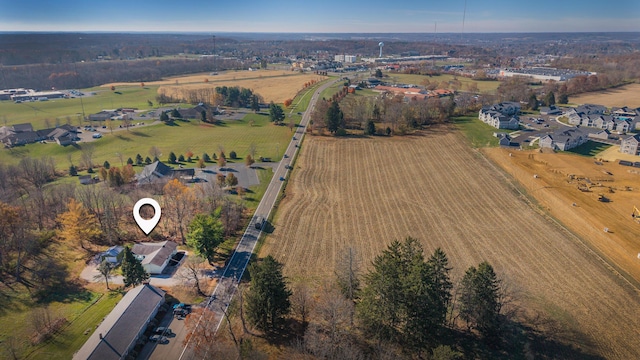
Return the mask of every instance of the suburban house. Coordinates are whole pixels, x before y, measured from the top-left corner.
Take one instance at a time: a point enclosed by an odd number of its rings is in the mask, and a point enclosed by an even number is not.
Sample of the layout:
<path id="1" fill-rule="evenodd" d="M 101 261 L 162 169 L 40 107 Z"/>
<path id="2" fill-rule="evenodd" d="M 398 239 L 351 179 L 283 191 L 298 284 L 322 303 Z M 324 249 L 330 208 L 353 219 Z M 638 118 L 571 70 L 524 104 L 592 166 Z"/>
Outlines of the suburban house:
<path id="1" fill-rule="evenodd" d="M 541 148 L 549 148 L 555 150 L 567 151 L 568 150 L 583 144 L 589 140 L 589 137 L 587 133 L 578 128 L 572 128 L 555 132 L 555 133 L 546 135 L 540 138 L 539 144 Z"/>
<path id="2" fill-rule="evenodd" d="M 505 133 L 497 133 L 493 134 L 499 139 L 499 146 L 502 146 L 507 147 L 516 145 L 518 145 L 511 142 L 511 137 L 509 134 Z"/>
<path id="3" fill-rule="evenodd" d="M 569 124 L 577 126 L 592 127 L 600 129 L 604 129 L 621 134 L 624 134 L 633 129 L 637 122 L 634 116 L 630 116 L 633 111 L 626 108 L 620 108 L 625 110 L 619 110 L 613 111 L 611 115 L 605 115 L 606 108 L 604 106 L 596 105 L 583 105 L 573 109 L 569 110 L 566 114 Z"/>
<path id="4" fill-rule="evenodd" d="M 150 321 L 154 318 L 160 308 L 165 301 L 165 291 L 148 284 L 144 284 L 128 291 L 111 312 L 104 319 L 95 331 L 73 357 L 74 360 L 97 360 L 126 359 L 145 330 Z"/>
<path id="5" fill-rule="evenodd" d="M 121 255 L 125 247 L 118 245 L 111 247 L 105 251 L 100 254 L 100 260 L 102 261 L 106 261 L 110 263 L 115 265 L 120 263 L 121 259 Z"/>
<path id="6" fill-rule="evenodd" d="M 132 249 L 132 253 L 140 260 L 144 269 L 150 274 L 156 275 L 162 273 L 165 268 L 169 263 L 170 259 L 177 253 L 177 244 L 170 241 L 163 241 L 165 242 L 153 243 L 147 243 L 149 242 L 135 244 Z"/>
<path id="7" fill-rule="evenodd" d="M 483 107 L 479 112 L 479 119 L 492 126 L 499 129 L 519 129 L 519 119 L 517 115 L 520 110 L 520 104 L 515 102 L 502 102 L 504 103 L 495 104 L 489 107 Z"/>
<path id="8" fill-rule="evenodd" d="M 119 114 L 114 111 L 104 110 L 94 114 L 90 114 L 88 117 L 89 121 L 104 121 L 109 120 L 115 117 L 119 116 Z"/>
<path id="9" fill-rule="evenodd" d="M 141 173 L 138 174 L 137 177 L 138 184 L 152 184 L 159 181 L 164 180 L 183 177 L 191 177 L 195 176 L 195 169 L 174 169 L 170 167 L 159 161 L 153 163 L 145 166 Z"/>
<path id="10" fill-rule="evenodd" d="M 640 134 L 637 134 L 633 136 L 630 136 L 622 140 L 621 143 L 620 152 L 627 154 L 634 155 L 640 155 Z"/>
<path id="11" fill-rule="evenodd" d="M 540 114 L 543 115 L 560 115 L 564 112 L 562 110 L 554 105 L 550 105 L 549 107 L 541 107 L 540 110 Z"/>

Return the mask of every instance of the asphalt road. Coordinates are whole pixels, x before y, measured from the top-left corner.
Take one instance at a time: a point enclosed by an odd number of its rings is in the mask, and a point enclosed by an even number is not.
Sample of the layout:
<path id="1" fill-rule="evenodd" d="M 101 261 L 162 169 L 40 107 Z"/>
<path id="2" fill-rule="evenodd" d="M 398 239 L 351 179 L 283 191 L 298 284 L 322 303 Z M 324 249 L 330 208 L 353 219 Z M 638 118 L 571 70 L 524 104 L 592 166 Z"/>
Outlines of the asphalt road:
<path id="1" fill-rule="evenodd" d="M 244 273 L 262 230 L 255 228 L 255 223 L 259 217 L 268 218 L 273 208 L 284 183 L 282 179 L 286 178 L 290 170 L 288 166 L 297 154 L 298 148 L 305 134 L 307 126 L 310 120 L 310 116 L 322 91 L 335 82 L 331 82 L 321 86 L 312 95 L 307 111 L 303 114 L 300 126 L 297 127 L 285 152 L 286 155 L 274 170 L 274 175 L 257 209 L 236 249 L 224 270 L 211 296 L 206 304 L 216 317 L 216 332 L 223 320 L 223 310 L 228 307 L 237 289 L 238 284 Z M 187 332 L 184 326 L 184 321 L 173 319 L 169 325 L 177 337 L 171 339 L 169 344 L 156 347 L 148 359 L 173 359 L 188 360 L 195 359 L 190 342 L 184 345 Z M 198 325 L 202 322 L 199 318 Z"/>

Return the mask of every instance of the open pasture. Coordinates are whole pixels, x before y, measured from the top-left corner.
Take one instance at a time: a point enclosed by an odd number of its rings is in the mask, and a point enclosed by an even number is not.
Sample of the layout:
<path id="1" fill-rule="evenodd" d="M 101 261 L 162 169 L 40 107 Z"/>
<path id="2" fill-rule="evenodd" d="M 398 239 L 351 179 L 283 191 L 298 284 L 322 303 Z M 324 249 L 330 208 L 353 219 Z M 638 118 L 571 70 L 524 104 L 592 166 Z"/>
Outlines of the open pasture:
<path id="1" fill-rule="evenodd" d="M 277 126 L 270 122 L 267 115 L 249 114 L 242 120 L 229 120 L 221 126 L 202 123 L 195 121 L 186 122 L 176 121 L 174 126 L 160 124 L 118 131 L 111 134 L 107 132 L 102 138 L 91 143 L 95 148 L 93 162 L 100 165 L 106 160 L 112 165 L 121 166 L 117 153 L 123 154 L 124 162 L 130 157 L 134 160 L 138 152 L 143 158 L 150 155 L 151 147 L 156 146 L 162 151 L 161 160 L 166 161 L 171 150 L 178 156 L 189 151 L 200 157 L 205 151 L 210 155 L 214 152 L 218 153 L 221 145 L 227 155 L 234 150 L 240 160 L 245 158 L 251 144 L 256 144 L 256 156 L 270 157 L 277 159 L 281 157 L 291 136 L 291 131 L 285 126 Z M 68 169 L 70 164 L 67 157 L 70 153 L 72 163 L 80 164 L 82 143 L 63 147 L 54 143 L 44 144 L 36 143 L 0 151 L 0 164 L 15 164 L 24 156 L 36 157 L 49 156 L 53 157 L 58 169 Z M 248 123 L 253 119 L 253 126 Z"/>
<path id="2" fill-rule="evenodd" d="M 336 261 L 347 246 L 354 248 L 364 269 L 393 240 L 413 236 L 421 241 L 428 255 L 438 246 L 448 253 L 454 282 L 460 280 L 466 268 L 485 260 L 490 262 L 509 288 L 515 292 L 521 308 L 530 314 L 537 314 L 557 325 L 540 327 L 561 342 L 569 342 L 574 349 L 570 354 L 555 354 L 560 358 L 598 356 L 611 359 L 640 358 L 637 340 L 640 336 L 640 317 L 636 315 L 640 304 L 640 296 L 636 288 L 617 275 L 576 238 L 532 206 L 502 172 L 469 147 L 460 135 L 442 127 L 415 136 L 388 138 L 344 138 L 310 137 L 306 139 L 274 222 L 275 231 L 267 237 L 261 251 L 261 256 L 272 255 L 285 264 L 285 274 L 293 281 L 320 282 L 333 279 Z"/>
<path id="3" fill-rule="evenodd" d="M 620 107 L 627 106 L 636 108 L 640 106 L 640 84 L 635 83 L 615 88 L 599 91 L 585 93 L 569 97 L 569 101 L 573 104 L 594 104 L 603 105 L 609 107 Z"/>

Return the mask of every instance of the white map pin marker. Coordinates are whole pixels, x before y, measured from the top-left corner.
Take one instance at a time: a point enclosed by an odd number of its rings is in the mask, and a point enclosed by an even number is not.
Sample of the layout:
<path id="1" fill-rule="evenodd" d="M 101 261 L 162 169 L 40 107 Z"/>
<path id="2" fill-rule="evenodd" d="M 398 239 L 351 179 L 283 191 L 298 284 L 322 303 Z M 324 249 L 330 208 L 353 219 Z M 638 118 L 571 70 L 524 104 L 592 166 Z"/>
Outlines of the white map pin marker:
<path id="1" fill-rule="evenodd" d="M 133 215 L 136 222 L 143 232 L 147 235 L 155 228 L 159 221 L 161 216 L 161 209 L 159 203 L 155 200 L 151 198 L 142 198 L 134 205 L 133 210 Z M 150 219 L 144 219 L 140 214 L 140 208 L 144 205 L 151 205 L 154 209 L 154 216 Z"/>

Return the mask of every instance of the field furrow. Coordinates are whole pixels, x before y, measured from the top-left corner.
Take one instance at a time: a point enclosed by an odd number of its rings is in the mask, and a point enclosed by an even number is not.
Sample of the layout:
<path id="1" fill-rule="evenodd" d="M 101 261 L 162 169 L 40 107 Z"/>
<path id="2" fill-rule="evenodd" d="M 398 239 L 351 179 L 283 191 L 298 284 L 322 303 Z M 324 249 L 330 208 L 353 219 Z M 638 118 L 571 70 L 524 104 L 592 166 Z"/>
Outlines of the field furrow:
<path id="1" fill-rule="evenodd" d="M 508 184 L 504 175 L 477 153 L 467 147 L 458 134 L 435 130 L 419 135 L 401 138 L 343 138 L 311 137 L 306 140 L 276 219 L 274 233 L 267 237 L 261 255 L 271 254 L 285 264 L 285 275 L 297 280 L 315 281 L 333 278 L 336 258 L 347 246 L 355 248 L 365 268 L 391 241 L 411 236 L 421 240 L 427 257 L 437 247 L 441 247 L 449 256 L 454 282 L 460 279 L 468 267 L 485 260 L 490 262 L 504 281 L 516 294 L 518 304 L 529 313 L 538 314 L 559 324 L 556 335 L 587 353 L 615 359 L 640 358 L 640 348 L 635 344 L 640 337 L 640 296 L 637 290 L 625 282 L 574 237 L 534 209 Z"/>

